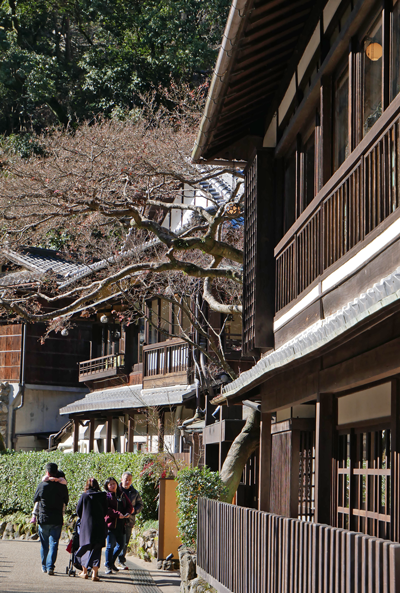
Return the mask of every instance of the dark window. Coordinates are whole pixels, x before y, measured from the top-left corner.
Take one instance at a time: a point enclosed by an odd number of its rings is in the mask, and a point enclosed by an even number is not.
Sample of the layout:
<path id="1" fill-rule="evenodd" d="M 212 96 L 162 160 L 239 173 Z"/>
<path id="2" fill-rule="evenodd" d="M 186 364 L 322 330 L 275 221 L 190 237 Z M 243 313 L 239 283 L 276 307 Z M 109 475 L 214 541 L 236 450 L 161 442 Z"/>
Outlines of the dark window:
<path id="1" fill-rule="evenodd" d="M 284 232 L 286 232 L 293 224 L 295 220 L 295 211 L 296 189 L 296 152 L 294 152 L 289 158 L 285 160 L 284 187 Z"/>
<path id="2" fill-rule="evenodd" d="M 363 54 L 363 105 L 362 110 L 363 118 L 362 122 L 363 126 L 363 136 L 365 136 L 382 114 L 382 18 L 379 16 L 367 33 L 362 42 Z"/>
<path id="3" fill-rule="evenodd" d="M 392 27 L 391 68 L 391 100 L 400 92 L 400 1 L 397 1 L 393 9 Z"/>
<path id="4" fill-rule="evenodd" d="M 306 142 L 304 146 L 304 207 L 305 209 L 315 196 L 315 173 L 316 169 L 315 164 L 315 136 L 314 131 Z"/>
<path id="5" fill-rule="evenodd" d="M 333 114 L 334 118 L 333 127 L 334 138 L 333 155 L 333 168 L 335 172 L 349 155 L 349 124 L 348 120 L 349 114 L 349 73 L 347 65 L 336 78 L 334 82 L 334 103 Z"/>

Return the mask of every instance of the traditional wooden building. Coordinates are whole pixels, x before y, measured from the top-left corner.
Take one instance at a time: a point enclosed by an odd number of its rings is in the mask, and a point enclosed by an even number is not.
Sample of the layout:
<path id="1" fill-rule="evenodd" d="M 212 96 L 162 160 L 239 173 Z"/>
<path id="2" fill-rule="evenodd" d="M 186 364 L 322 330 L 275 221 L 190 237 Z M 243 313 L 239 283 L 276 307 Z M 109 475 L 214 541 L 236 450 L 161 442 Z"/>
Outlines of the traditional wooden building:
<path id="1" fill-rule="evenodd" d="M 198 571 L 220 591 L 240 593 L 258 591 L 400 591 L 400 465 L 400 115 L 400 1 L 346 0 L 233 0 L 193 157 L 197 161 L 235 161 L 246 169 L 243 319 L 243 351 L 260 359 L 251 369 L 226 386 L 213 403 L 234 405 L 246 398 L 261 403 L 262 417 L 258 480 L 258 512 L 202 501 L 199 508 Z M 219 536 L 213 536 L 211 524 L 220 526 Z"/>
<path id="2" fill-rule="evenodd" d="M 146 302 L 146 316 L 137 323 L 128 324 L 120 321 L 120 314 L 126 305 L 123 294 L 119 293 L 110 298 L 85 307 L 86 320 L 91 326 L 89 357 L 79 362 L 79 382 L 91 390 L 86 396 L 61 408 L 60 415 L 73 421 L 68 428 L 55 437 L 54 444 L 64 451 L 145 451 L 154 452 L 166 449 L 175 454 L 190 453 L 192 462 L 197 464 L 203 460 L 202 430 L 204 426 L 204 415 L 199 412 L 204 406 L 205 385 L 201 383 L 194 360 L 198 353 L 181 335 L 184 331 L 195 344 L 206 346 L 204 338 L 193 323 L 195 314 L 191 317 L 174 303 L 158 294 Z M 185 187 L 177 200 L 181 203 L 211 207 L 226 200 L 232 190 L 232 176 L 227 176 L 201 182 L 201 190 Z M 222 341 L 226 358 L 236 369 L 240 363 L 241 341 L 241 322 L 237 319 L 224 320 L 221 315 L 208 311 L 205 306 L 203 313 L 216 330 L 224 327 Z M 162 224 L 177 232 L 190 222 L 191 213 L 177 209 L 169 211 Z M 212 203 L 207 196 L 212 196 Z"/>
<path id="3" fill-rule="evenodd" d="M 90 326 L 83 320 L 78 321 L 74 328 L 65 333 L 52 334 L 43 341 L 47 329 L 44 324 L 12 323 L 3 318 L 0 322 L 0 432 L 5 445 L 16 450 L 33 450 L 47 448 L 50 435 L 57 433 L 65 423 L 59 412 L 59 408 L 85 395 L 88 389 L 78 381 L 78 363 L 89 354 Z M 8 249 L 2 251 L 2 255 L 5 260 L 0 278 L 0 286 L 13 287 L 21 293 L 34 290 L 40 280 L 50 269 L 59 282 L 70 280 L 85 272 L 85 266 L 63 259 L 55 251 L 30 247 L 26 247 L 16 251 Z"/>

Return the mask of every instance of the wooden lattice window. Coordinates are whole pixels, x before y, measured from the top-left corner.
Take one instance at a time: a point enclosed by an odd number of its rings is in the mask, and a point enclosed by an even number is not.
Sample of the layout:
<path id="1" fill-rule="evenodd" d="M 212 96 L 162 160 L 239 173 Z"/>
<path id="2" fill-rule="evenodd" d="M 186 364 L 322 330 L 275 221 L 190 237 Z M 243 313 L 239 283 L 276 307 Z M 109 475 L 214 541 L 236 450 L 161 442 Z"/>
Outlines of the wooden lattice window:
<path id="1" fill-rule="evenodd" d="M 298 519 L 309 521 L 314 521 L 315 501 L 315 431 L 300 431 L 299 473 L 299 485 L 298 508 Z"/>
<path id="2" fill-rule="evenodd" d="M 382 538 L 391 539 L 391 498 L 390 494 L 391 486 L 391 432 L 388 424 L 368 429 L 362 428 L 339 434 L 338 439 L 336 494 L 336 506 L 337 526 Z"/>
<path id="3" fill-rule="evenodd" d="M 273 348 L 274 284 L 274 256 L 275 232 L 273 174 L 273 151 L 269 149 L 258 150 L 245 172 L 245 212 L 243 282 L 243 354 L 253 354 L 258 348 Z"/>

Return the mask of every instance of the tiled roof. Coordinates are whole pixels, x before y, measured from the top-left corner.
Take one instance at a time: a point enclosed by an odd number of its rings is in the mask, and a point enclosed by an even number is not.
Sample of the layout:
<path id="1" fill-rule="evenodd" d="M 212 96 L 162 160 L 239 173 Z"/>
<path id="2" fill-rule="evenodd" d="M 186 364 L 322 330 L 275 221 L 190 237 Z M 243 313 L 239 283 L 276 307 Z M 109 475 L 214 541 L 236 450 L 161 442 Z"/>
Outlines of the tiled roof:
<path id="1" fill-rule="evenodd" d="M 88 394 L 82 399 L 76 401 L 60 409 L 60 415 L 83 412 L 107 410 L 145 408 L 151 406 L 162 406 L 182 404 L 186 400 L 191 398 L 195 394 L 196 384 L 191 385 L 167 387 L 168 388 L 153 389 L 142 390 L 142 386 L 131 385 L 95 391 Z"/>
<path id="2" fill-rule="evenodd" d="M 54 273 L 60 278 L 67 278 L 72 275 L 75 275 L 83 271 L 87 273 L 92 270 L 89 265 L 73 262 L 62 257 L 55 250 L 44 249 L 36 247 L 22 247 L 18 252 L 7 248 L 3 250 L 3 254 L 12 262 L 27 268 L 32 271 L 43 274 L 50 271 Z"/>
<path id="3" fill-rule="evenodd" d="M 105 268 L 109 265 L 113 265 L 125 259 L 129 259 L 133 254 L 137 255 L 161 243 L 160 239 L 154 238 L 144 244 L 132 249 L 123 250 L 118 254 L 102 260 L 88 264 L 71 261 L 61 256 L 54 250 L 40 248 L 36 247 L 24 246 L 17 251 L 6 247 L 1 251 L 10 261 L 27 269 L 21 271 L 0 275 L 0 286 L 6 286 L 26 284 L 40 282 L 40 276 L 51 271 L 55 274 L 61 289 L 74 282 L 94 272 Z M 230 198 L 232 190 L 222 175 L 199 183 L 200 187 L 214 198 L 218 206 Z M 177 230 L 177 234 L 187 231 L 187 224 L 185 226 Z M 243 219 L 239 218 L 232 223 L 239 223 Z M 34 274 L 30 277 L 27 270 Z"/>
<path id="4" fill-rule="evenodd" d="M 400 266 L 390 275 L 383 279 L 351 302 L 325 319 L 319 321 L 303 332 L 270 354 L 263 358 L 249 370 L 244 372 L 235 380 L 224 387 L 221 396 L 217 396 L 214 400 L 219 403 L 232 397 L 247 393 L 251 389 L 266 380 L 268 373 L 275 369 L 283 367 L 289 363 L 321 348 L 338 336 L 344 333 L 365 318 L 376 312 L 380 309 L 400 299 Z"/>

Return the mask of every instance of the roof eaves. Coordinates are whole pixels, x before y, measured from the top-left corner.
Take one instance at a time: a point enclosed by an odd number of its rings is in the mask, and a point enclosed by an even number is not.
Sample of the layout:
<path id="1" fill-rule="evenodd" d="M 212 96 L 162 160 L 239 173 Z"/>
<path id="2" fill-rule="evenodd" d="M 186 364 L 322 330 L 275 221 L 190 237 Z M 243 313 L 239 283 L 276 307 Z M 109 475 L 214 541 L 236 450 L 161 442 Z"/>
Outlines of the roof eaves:
<path id="1" fill-rule="evenodd" d="M 194 162 L 199 162 L 208 147 L 210 130 L 219 112 L 222 103 L 229 79 L 229 75 L 233 65 L 238 44 L 246 19 L 249 14 L 249 8 L 253 4 L 253 0 L 233 0 L 223 36 L 222 42 L 217 61 L 213 74 L 208 95 L 204 112 L 195 144 L 192 154 L 192 158 Z"/>
<path id="2" fill-rule="evenodd" d="M 234 398 L 239 398 L 268 379 L 268 374 L 277 369 L 281 369 L 290 363 L 318 350 L 344 333 L 365 318 L 372 315 L 384 307 L 400 299 L 400 266 L 391 274 L 374 285 L 364 293 L 325 319 L 319 321 L 279 348 L 263 358 L 249 370 L 244 372 L 235 380 L 224 387 L 223 392 L 212 400 L 211 404 L 222 404 Z"/>

